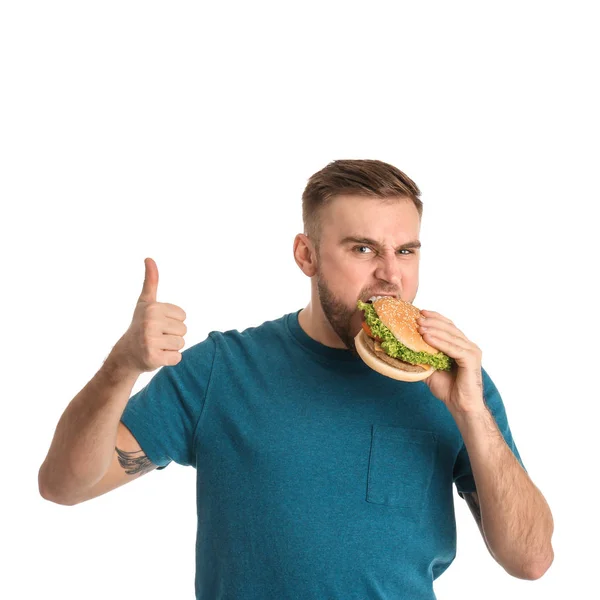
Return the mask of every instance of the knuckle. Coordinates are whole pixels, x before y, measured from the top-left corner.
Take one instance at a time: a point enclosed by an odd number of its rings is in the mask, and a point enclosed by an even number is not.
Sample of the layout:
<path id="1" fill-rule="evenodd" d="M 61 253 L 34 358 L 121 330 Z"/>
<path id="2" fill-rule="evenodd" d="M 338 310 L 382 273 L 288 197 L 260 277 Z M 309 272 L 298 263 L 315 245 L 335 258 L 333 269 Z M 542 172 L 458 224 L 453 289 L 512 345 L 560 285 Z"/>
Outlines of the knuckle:
<path id="1" fill-rule="evenodd" d="M 153 323 L 153 319 L 151 315 L 146 314 L 142 320 L 142 327 L 144 331 L 145 332 L 146 332 L 152 327 Z"/>
<path id="2" fill-rule="evenodd" d="M 148 328 L 144 328 L 141 338 L 141 345 L 144 350 L 147 351 L 152 347 L 152 339 L 150 335 L 150 332 Z"/>
<path id="3" fill-rule="evenodd" d="M 149 303 L 145 308 L 145 314 L 147 315 L 156 316 L 157 314 L 160 310 L 159 304 L 157 303 Z"/>

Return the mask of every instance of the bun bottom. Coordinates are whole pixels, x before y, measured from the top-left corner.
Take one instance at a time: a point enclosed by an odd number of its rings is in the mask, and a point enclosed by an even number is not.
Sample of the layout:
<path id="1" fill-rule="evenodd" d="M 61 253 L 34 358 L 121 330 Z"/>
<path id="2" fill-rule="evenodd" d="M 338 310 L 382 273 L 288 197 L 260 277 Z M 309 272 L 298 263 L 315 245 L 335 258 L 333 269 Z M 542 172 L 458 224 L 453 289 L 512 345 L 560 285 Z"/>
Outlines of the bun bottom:
<path id="1" fill-rule="evenodd" d="M 382 375 L 398 380 L 408 382 L 414 382 L 423 380 L 429 377 L 435 370 L 434 368 L 419 372 L 404 371 L 399 367 L 394 367 L 377 357 L 368 347 L 365 340 L 367 335 L 362 328 L 354 339 L 356 349 L 360 357 L 368 366 Z"/>

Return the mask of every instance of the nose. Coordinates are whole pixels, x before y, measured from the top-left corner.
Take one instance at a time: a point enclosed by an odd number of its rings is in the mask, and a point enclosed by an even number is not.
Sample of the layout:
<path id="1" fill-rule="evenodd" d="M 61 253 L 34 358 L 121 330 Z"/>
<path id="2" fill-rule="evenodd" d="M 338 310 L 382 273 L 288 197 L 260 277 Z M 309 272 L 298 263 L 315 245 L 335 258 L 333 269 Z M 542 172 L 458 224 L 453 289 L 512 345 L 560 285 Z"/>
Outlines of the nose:
<path id="1" fill-rule="evenodd" d="M 401 268 L 395 252 L 392 252 L 379 256 L 377 268 L 374 274 L 378 280 L 387 282 L 396 289 L 401 289 Z"/>

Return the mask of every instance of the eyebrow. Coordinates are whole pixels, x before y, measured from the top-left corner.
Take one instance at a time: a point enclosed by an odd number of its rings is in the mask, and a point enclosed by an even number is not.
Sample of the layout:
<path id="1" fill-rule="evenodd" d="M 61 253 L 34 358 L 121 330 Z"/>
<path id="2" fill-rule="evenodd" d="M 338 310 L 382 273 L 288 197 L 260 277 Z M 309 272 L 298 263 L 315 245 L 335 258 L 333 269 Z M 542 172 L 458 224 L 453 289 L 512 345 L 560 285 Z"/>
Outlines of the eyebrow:
<path id="1" fill-rule="evenodd" d="M 356 243 L 374 246 L 375 247 L 380 248 L 381 246 L 378 242 L 369 238 L 360 237 L 356 236 L 347 236 L 341 240 L 341 244 L 344 245 L 352 243 Z M 396 250 L 415 248 L 420 248 L 422 243 L 418 240 L 413 240 L 408 242 L 397 247 Z"/>

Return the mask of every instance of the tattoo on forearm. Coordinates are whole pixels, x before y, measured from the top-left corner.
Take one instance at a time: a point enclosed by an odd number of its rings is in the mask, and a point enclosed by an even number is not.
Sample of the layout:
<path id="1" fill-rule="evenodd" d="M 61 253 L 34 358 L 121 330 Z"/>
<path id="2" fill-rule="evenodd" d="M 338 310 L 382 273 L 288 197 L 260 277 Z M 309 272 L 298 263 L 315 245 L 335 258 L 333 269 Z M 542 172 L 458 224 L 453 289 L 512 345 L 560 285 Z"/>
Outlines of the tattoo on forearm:
<path id="1" fill-rule="evenodd" d="M 115 448 L 118 455 L 118 459 L 120 466 L 124 469 L 126 473 L 132 475 L 140 473 L 143 474 L 148 472 L 154 469 L 156 465 L 149 460 L 142 450 L 130 452 L 125 451 Z"/>

